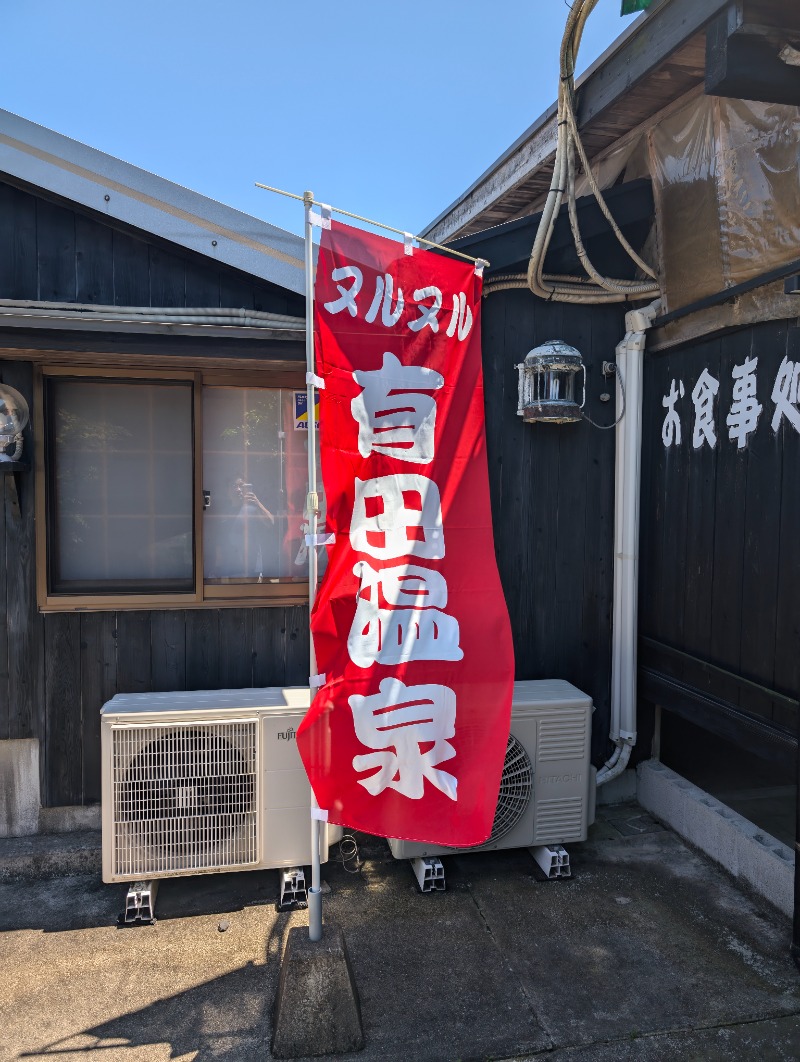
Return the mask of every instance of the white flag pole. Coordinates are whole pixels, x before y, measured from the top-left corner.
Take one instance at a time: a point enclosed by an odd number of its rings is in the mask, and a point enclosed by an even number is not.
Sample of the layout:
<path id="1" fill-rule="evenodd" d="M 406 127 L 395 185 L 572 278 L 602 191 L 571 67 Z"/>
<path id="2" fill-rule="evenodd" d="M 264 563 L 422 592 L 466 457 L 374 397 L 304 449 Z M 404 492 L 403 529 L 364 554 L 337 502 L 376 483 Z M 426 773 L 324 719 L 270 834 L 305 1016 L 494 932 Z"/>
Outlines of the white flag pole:
<path id="1" fill-rule="evenodd" d="M 318 530 L 319 500 L 317 489 L 317 441 L 315 411 L 316 403 L 314 333 L 314 273 L 311 211 L 314 200 L 312 191 L 305 191 L 303 198 L 305 209 L 305 266 L 306 322 L 307 408 L 308 464 L 308 491 L 306 505 L 310 536 L 308 552 L 309 574 L 309 622 L 317 591 L 318 569 L 316 539 Z M 311 800 L 311 834 L 312 880 L 308 893 L 309 937 L 311 941 L 319 941 L 322 936 L 322 913 L 320 851 L 322 832 L 320 819 L 313 814 L 318 805 L 312 789 Z M 316 691 L 317 669 L 313 635 L 309 632 L 310 651 L 309 658 L 310 695 L 312 702 Z"/>

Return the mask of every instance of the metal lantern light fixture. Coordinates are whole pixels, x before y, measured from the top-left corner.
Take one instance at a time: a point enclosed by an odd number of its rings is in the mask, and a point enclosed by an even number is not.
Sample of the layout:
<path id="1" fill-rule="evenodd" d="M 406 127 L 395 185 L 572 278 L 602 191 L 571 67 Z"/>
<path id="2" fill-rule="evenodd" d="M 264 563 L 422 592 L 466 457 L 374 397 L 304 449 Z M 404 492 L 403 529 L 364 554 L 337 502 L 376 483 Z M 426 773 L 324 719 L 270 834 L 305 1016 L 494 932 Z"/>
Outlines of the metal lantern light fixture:
<path id="1" fill-rule="evenodd" d="M 517 413 L 527 422 L 572 423 L 580 420 L 585 402 L 585 366 L 578 350 L 561 340 L 551 340 L 529 351 L 523 363 L 516 366 L 519 372 L 519 396 Z M 579 404 L 575 395 L 575 378 L 580 371 L 583 375 L 581 400 Z"/>
<path id="2" fill-rule="evenodd" d="M 0 462 L 15 462 L 20 460 L 22 453 L 22 433 L 29 420 L 29 411 L 27 403 L 23 396 L 13 388 L 0 383 Z M 13 451 L 8 452 L 13 445 Z"/>

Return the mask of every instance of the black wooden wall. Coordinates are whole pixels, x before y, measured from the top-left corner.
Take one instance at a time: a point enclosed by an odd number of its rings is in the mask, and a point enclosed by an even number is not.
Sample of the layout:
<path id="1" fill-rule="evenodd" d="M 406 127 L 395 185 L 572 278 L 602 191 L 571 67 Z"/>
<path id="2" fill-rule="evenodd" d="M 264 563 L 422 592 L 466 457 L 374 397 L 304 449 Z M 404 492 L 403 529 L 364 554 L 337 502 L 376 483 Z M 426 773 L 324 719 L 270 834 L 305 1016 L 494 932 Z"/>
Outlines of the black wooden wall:
<path id="1" fill-rule="evenodd" d="M 0 739 L 38 737 L 42 746 L 42 800 L 48 806 L 91 803 L 100 799 L 99 709 L 115 692 L 300 684 L 308 680 L 308 608 L 201 609 L 182 611 L 93 612 L 43 615 L 37 610 L 35 573 L 34 471 L 20 477 L 21 517 L 14 517 L 7 484 L 0 511 Z M 0 181 L 0 298 L 125 305 L 242 307 L 303 316 L 305 310 L 303 297 L 139 233 L 108 225 L 104 219 Z M 21 391 L 32 405 L 32 365 L 26 362 L 0 361 L 0 379 Z M 303 350 L 286 343 L 286 359 L 298 358 L 302 367 Z M 171 353 L 170 340 L 162 337 L 157 344 L 160 353 Z M 52 331 L 43 340 L 48 347 L 59 345 Z M 183 352 L 186 344 L 175 340 L 175 353 Z M 208 355 L 220 354 L 211 344 Z M 32 445 L 28 428 L 27 453 Z"/>
<path id="2" fill-rule="evenodd" d="M 42 197 L 3 181 L 0 174 L 0 298 L 132 306 L 241 308 L 304 316 L 304 299 L 292 292 L 207 259 L 117 224 L 112 226 L 101 216 Z"/>
<path id="3" fill-rule="evenodd" d="M 308 671 L 308 607 L 63 613 L 42 615 L 36 605 L 34 499 L 34 471 L 21 476 L 21 516 L 15 517 L 6 491 L 0 511 L 0 739 L 33 737 L 40 739 L 42 799 L 45 806 L 89 804 L 100 800 L 100 707 L 116 693 L 304 684 Z M 0 362 L 2 380 L 32 399 L 32 366 L 24 362 Z"/>
<path id="4" fill-rule="evenodd" d="M 646 358 L 641 523 L 640 614 L 640 689 L 645 696 L 765 756 L 791 755 L 791 737 L 797 729 L 797 699 L 800 686 L 800 579 L 800 433 L 784 418 L 776 432 L 770 426 L 775 408 L 771 395 L 783 357 L 800 363 L 799 329 L 781 321 L 762 324 Z M 742 450 L 729 437 L 726 421 L 733 397 L 732 368 L 757 356 L 757 398 L 763 408 L 756 427 Z M 693 448 L 694 411 L 690 394 L 704 368 L 720 383 L 714 407 L 717 445 Z M 661 438 L 665 412 L 662 402 L 673 380 L 684 382 L 685 396 L 675 406 L 681 417 L 682 443 L 666 448 Z"/>
<path id="5" fill-rule="evenodd" d="M 560 425 L 526 424 L 516 415 L 518 376 L 515 367 L 533 347 L 549 339 L 561 338 L 581 351 L 587 367 L 587 414 L 598 423 L 607 424 L 614 420 L 614 402 L 601 403 L 600 394 L 613 391 L 614 383 L 601 376 L 602 361 L 613 360 L 615 347 L 624 334 L 624 310 L 619 307 L 586 307 L 544 302 L 524 290 L 492 293 L 483 302 L 483 352 L 486 395 L 487 443 L 497 559 L 511 619 L 515 647 L 517 679 L 565 678 L 592 696 L 596 709 L 593 719 L 593 761 L 599 765 L 607 757 L 610 707 L 615 432 L 596 429 L 587 423 Z"/>

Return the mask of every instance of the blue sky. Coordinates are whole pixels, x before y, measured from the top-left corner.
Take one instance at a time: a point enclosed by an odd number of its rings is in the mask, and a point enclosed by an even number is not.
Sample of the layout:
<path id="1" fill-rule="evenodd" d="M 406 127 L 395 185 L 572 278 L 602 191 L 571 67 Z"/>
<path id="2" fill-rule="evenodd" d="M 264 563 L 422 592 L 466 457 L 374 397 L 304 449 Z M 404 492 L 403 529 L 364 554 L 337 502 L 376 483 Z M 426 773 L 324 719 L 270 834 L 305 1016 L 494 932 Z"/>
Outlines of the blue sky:
<path id="1" fill-rule="evenodd" d="M 1 0 L 0 106 L 221 201 L 297 232 L 302 226 L 301 206 L 253 187 L 256 180 L 299 193 L 309 187 L 322 200 L 417 233 L 456 197 L 556 99 L 558 48 L 568 10 L 563 0 L 430 0 L 426 5 L 352 1 L 341 4 L 266 0 L 136 0 L 135 4 L 94 0 Z M 601 0 L 587 26 L 578 66 L 587 67 L 632 21 L 619 15 L 620 0 Z"/>

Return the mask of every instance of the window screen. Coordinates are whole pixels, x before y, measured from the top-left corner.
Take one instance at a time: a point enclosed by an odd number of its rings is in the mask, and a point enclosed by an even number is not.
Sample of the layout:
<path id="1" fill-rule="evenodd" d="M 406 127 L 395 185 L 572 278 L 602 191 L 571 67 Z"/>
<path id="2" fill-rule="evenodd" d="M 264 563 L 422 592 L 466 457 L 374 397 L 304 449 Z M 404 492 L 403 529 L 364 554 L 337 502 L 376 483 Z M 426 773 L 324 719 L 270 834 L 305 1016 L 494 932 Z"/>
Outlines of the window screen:
<path id="1" fill-rule="evenodd" d="M 45 393 L 48 434 L 48 483 L 49 579 L 51 592 L 143 593 L 193 590 L 194 586 L 192 384 L 187 381 L 132 381 L 50 378 Z"/>

